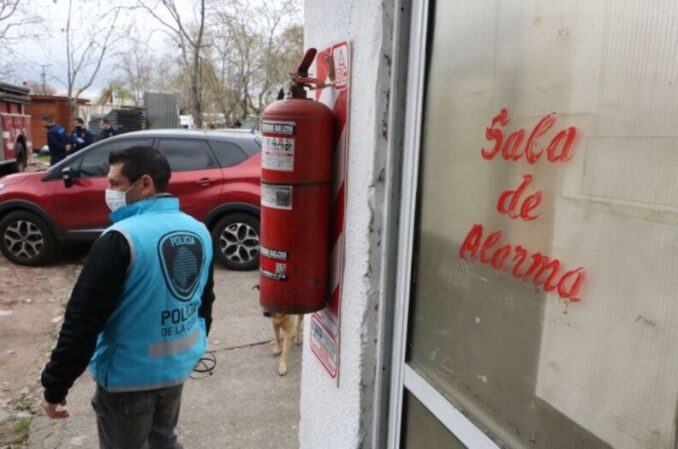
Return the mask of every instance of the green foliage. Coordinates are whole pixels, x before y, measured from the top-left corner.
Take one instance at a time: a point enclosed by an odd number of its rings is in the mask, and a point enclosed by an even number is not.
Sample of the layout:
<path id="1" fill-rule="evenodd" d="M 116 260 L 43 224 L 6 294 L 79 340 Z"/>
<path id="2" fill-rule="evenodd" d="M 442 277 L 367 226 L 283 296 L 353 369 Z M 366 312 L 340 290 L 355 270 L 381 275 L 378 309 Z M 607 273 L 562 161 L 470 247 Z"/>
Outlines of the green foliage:
<path id="1" fill-rule="evenodd" d="M 17 420 L 14 427 L 14 432 L 17 434 L 24 434 L 29 432 L 31 423 L 31 419 L 29 418 L 22 418 L 18 420 Z"/>
<path id="2" fill-rule="evenodd" d="M 21 418 L 15 422 L 14 429 L 14 438 L 12 442 L 8 447 L 12 449 L 22 447 L 27 440 L 28 440 L 31 423 L 31 418 Z"/>

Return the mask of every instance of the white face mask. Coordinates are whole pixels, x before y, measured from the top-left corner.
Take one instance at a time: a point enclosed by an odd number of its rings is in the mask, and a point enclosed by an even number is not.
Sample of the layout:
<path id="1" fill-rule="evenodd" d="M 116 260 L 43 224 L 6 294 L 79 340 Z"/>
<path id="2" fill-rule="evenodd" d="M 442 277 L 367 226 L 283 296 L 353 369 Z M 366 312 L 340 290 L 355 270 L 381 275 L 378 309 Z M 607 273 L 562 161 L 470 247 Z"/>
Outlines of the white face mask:
<path id="1" fill-rule="evenodd" d="M 119 191 L 110 189 L 106 189 L 105 194 L 105 200 L 107 205 L 112 212 L 114 212 L 123 207 L 127 207 L 127 202 L 126 197 L 127 193 L 135 186 L 138 181 L 130 186 L 126 191 Z"/>

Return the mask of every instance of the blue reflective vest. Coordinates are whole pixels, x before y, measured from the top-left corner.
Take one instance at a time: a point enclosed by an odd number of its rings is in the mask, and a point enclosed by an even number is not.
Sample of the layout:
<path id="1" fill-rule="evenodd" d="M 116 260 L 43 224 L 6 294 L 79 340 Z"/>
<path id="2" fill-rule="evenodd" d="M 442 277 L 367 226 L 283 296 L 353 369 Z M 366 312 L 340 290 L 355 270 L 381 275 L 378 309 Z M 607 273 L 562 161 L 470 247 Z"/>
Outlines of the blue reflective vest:
<path id="1" fill-rule="evenodd" d="M 122 208 L 111 214 L 113 225 L 104 232 L 116 231 L 125 236 L 130 246 L 131 263 L 122 293 L 113 312 L 98 337 L 97 346 L 89 367 L 97 382 L 106 390 L 112 392 L 150 390 L 183 383 L 206 348 L 206 329 L 204 320 L 198 316 L 203 291 L 207 282 L 212 258 L 211 237 L 204 224 L 181 212 L 178 199 L 166 196 L 143 200 Z"/>

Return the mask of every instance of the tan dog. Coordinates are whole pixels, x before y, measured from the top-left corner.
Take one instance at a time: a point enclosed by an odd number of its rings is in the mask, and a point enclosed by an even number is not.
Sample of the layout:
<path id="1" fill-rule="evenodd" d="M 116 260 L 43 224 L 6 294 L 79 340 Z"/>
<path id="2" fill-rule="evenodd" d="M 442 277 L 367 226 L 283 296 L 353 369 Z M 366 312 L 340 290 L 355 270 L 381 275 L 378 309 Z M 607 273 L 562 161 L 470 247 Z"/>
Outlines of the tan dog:
<path id="1" fill-rule="evenodd" d="M 279 375 L 283 376 L 288 372 L 287 363 L 292 341 L 298 346 L 302 344 L 301 331 L 301 327 L 303 319 L 303 315 L 291 315 L 279 313 L 271 313 L 270 316 L 274 332 L 275 340 L 275 345 L 273 355 L 276 356 L 281 355 L 278 370 Z M 280 330 L 282 327 L 284 334 L 284 339 L 281 350 Z M 265 313 L 266 317 L 270 315 Z"/>

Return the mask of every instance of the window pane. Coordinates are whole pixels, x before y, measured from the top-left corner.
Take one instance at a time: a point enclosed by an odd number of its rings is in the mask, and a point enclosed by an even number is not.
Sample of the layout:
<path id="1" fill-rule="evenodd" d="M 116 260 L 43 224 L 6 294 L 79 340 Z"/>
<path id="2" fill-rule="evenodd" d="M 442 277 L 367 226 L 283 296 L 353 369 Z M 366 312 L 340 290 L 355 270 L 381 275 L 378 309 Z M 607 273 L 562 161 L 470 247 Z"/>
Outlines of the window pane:
<path id="1" fill-rule="evenodd" d="M 436 2 L 422 133 L 422 156 L 408 353 L 408 363 L 478 423 L 511 448 L 560 449 L 626 448 L 647 449 L 675 448 L 678 393 L 678 301 L 674 300 L 678 285 L 678 179 L 675 174 L 678 163 L 678 90 L 675 85 L 678 2 L 662 2 L 662 8 L 650 8 L 641 0 L 623 2 L 450 0 Z"/>
<path id="2" fill-rule="evenodd" d="M 214 140 L 209 142 L 209 144 L 217 158 L 219 165 L 223 168 L 234 166 L 245 160 L 247 157 L 243 150 L 236 145 L 228 142 Z"/>
<path id="3" fill-rule="evenodd" d="M 167 157 L 172 171 L 180 171 L 203 170 L 217 167 L 217 166 L 211 155 L 206 142 L 202 140 L 176 139 L 161 139 L 159 145 L 159 150 Z"/>
<path id="4" fill-rule="evenodd" d="M 152 146 L 152 139 L 129 139 L 104 144 L 93 148 L 84 155 L 82 164 L 80 168 L 80 177 L 84 178 L 95 177 L 103 177 L 107 176 L 109 169 L 108 159 L 111 152 L 135 146 Z"/>
<path id="5" fill-rule="evenodd" d="M 446 427 L 427 409 L 423 405 L 416 397 L 405 389 L 403 408 L 402 441 L 401 449 L 466 449 L 466 446 L 450 433 Z"/>

